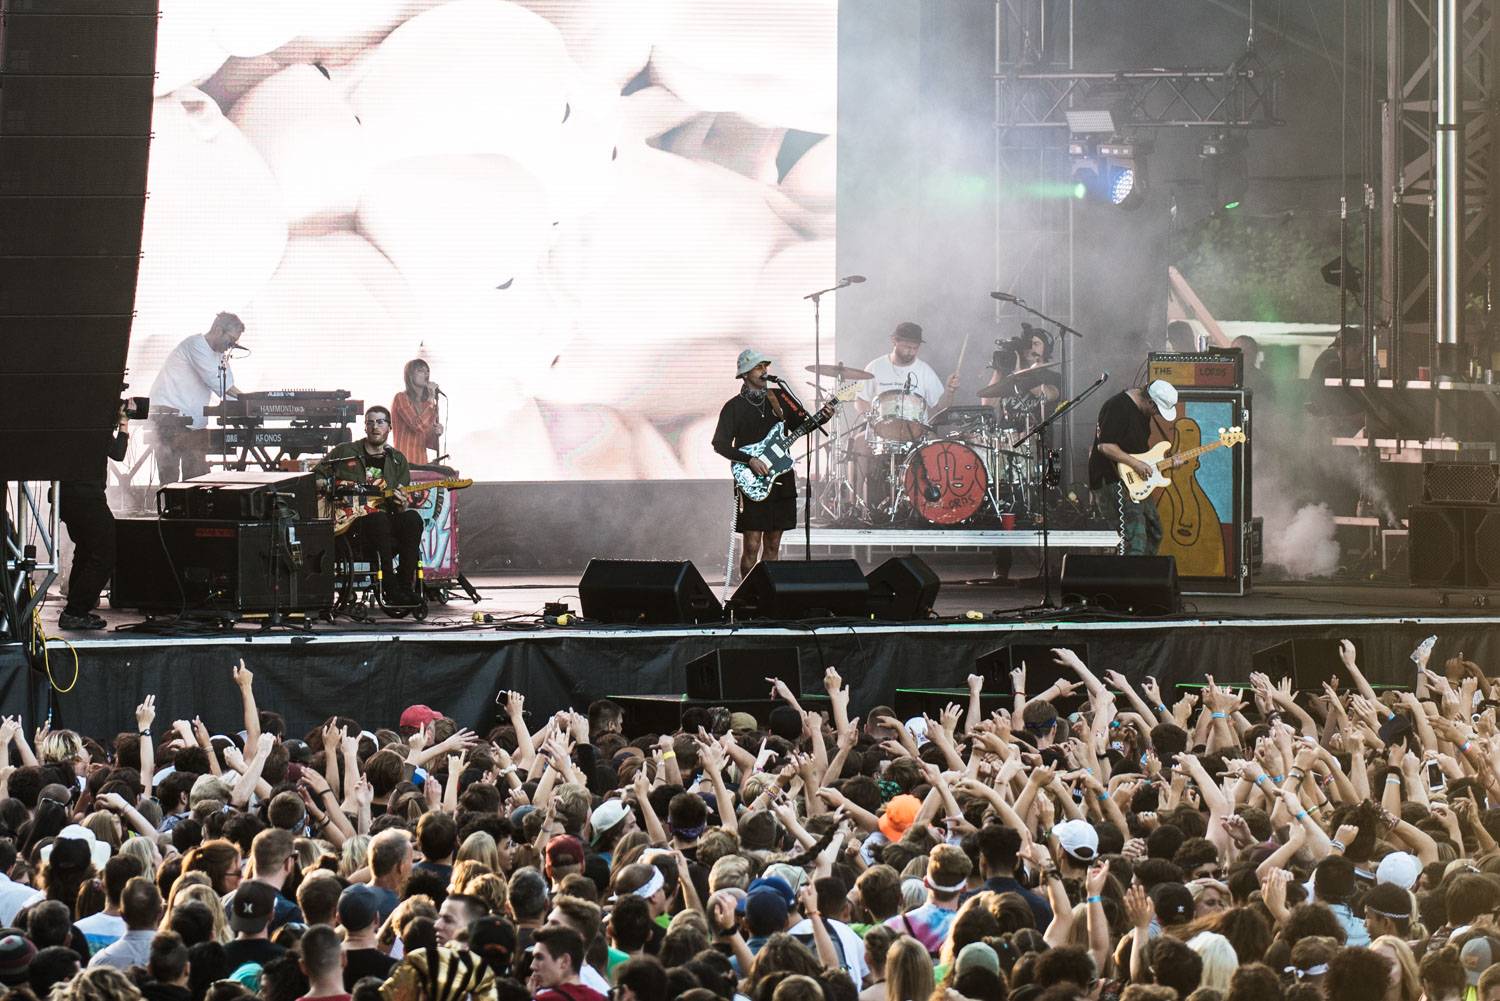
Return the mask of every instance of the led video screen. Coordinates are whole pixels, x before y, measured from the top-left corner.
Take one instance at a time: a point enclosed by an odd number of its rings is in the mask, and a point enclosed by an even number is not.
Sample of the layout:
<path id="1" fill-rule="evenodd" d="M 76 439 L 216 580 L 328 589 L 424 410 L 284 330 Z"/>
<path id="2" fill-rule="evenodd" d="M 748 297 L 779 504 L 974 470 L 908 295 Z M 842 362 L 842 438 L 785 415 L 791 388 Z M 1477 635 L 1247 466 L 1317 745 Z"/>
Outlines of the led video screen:
<path id="1" fill-rule="evenodd" d="M 132 384 L 144 388 L 179 341 L 207 330 L 218 311 L 236 312 L 247 327 L 233 371 L 241 390 L 343 389 L 369 404 L 392 405 L 409 359 L 423 358 L 444 392 L 442 449 L 465 475 L 484 480 L 662 479 L 728 476 L 708 442 L 720 405 L 735 392 L 734 357 L 747 345 L 769 354 L 802 395 L 813 352 L 813 310 L 802 296 L 833 283 L 837 0 L 224 0 L 163 0 L 147 211 L 130 362 Z M 831 355 L 834 309 L 823 303 L 824 357 Z"/>

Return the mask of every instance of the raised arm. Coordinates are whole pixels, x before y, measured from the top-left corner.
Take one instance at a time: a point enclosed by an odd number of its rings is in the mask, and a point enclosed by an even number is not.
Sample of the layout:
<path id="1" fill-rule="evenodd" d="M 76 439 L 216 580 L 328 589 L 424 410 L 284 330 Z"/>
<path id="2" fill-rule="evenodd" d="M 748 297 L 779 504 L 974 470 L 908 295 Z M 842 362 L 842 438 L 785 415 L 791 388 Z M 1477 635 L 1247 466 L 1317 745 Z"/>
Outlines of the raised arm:
<path id="1" fill-rule="evenodd" d="M 257 743 L 261 732 L 258 709 L 253 690 L 253 674 L 245 665 L 243 658 L 239 658 L 237 665 L 232 670 L 233 679 L 240 693 L 241 698 L 244 727 L 246 733 L 245 746 L 250 747 Z"/>

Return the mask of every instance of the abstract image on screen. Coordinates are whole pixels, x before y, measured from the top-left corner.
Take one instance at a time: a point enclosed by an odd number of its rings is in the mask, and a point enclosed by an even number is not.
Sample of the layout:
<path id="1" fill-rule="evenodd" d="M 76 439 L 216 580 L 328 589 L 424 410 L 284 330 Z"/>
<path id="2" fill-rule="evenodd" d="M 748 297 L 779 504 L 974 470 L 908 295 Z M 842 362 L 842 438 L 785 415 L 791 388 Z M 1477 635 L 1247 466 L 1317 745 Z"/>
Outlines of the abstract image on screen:
<path id="1" fill-rule="evenodd" d="M 708 443 L 719 405 L 736 391 L 734 356 L 749 344 L 773 357 L 799 390 L 813 354 L 812 310 L 801 296 L 832 283 L 835 227 L 836 0 L 191 0 L 163 0 L 147 211 L 130 362 L 132 380 L 148 384 L 173 346 L 228 310 L 245 320 L 248 355 L 232 363 L 241 390 L 344 389 L 365 403 L 391 405 L 408 359 L 423 358 L 443 391 L 444 450 L 468 477 L 490 480 L 727 477 Z M 833 309 L 824 302 L 824 348 L 832 347 Z"/>

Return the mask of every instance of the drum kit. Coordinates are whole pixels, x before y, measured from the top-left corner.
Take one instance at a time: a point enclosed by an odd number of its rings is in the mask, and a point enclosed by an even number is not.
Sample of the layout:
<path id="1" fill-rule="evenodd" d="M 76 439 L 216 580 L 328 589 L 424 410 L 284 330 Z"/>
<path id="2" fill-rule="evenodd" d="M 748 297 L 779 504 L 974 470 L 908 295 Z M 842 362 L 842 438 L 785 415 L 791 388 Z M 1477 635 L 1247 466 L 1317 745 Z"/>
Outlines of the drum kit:
<path id="1" fill-rule="evenodd" d="M 861 412 L 846 408 L 821 446 L 823 475 L 817 501 L 823 515 L 837 525 L 865 527 L 920 525 L 936 527 L 990 525 L 1013 526 L 1015 519 L 1039 509 L 1044 482 L 1044 463 L 1031 442 L 1017 445 L 1044 416 L 1042 400 L 1028 391 L 1046 382 L 1059 363 L 1048 362 L 1015 372 L 977 392 L 980 405 L 954 405 L 930 416 L 923 396 L 899 388 L 882 392 Z M 806 366 L 814 376 L 844 382 L 874 379 L 873 373 L 840 364 Z"/>

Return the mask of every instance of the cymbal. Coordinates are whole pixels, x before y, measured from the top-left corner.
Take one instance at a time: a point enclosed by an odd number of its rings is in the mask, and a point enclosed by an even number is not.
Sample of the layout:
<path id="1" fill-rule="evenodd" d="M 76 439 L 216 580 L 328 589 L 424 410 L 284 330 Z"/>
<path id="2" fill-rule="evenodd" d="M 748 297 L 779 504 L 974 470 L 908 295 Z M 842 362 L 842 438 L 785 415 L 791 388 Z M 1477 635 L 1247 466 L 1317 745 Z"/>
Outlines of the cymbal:
<path id="1" fill-rule="evenodd" d="M 836 364 L 811 365 L 805 366 L 805 371 L 821 376 L 827 376 L 846 381 L 860 381 L 874 378 L 874 374 L 864 370 L 843 365 L 841 362 Z"/>
<path id="2" fill-rule="evenodd" d="M 1042 377 L 1046 370 L 1058 367 L 1059 362 L 1046 362 L 1022 369 L 1008 375 L 991 385 L 983 387 L 976 393 L 977 398 L 988 399 L 1012 396 L 1041 384 L 1045 381 Z"/>

